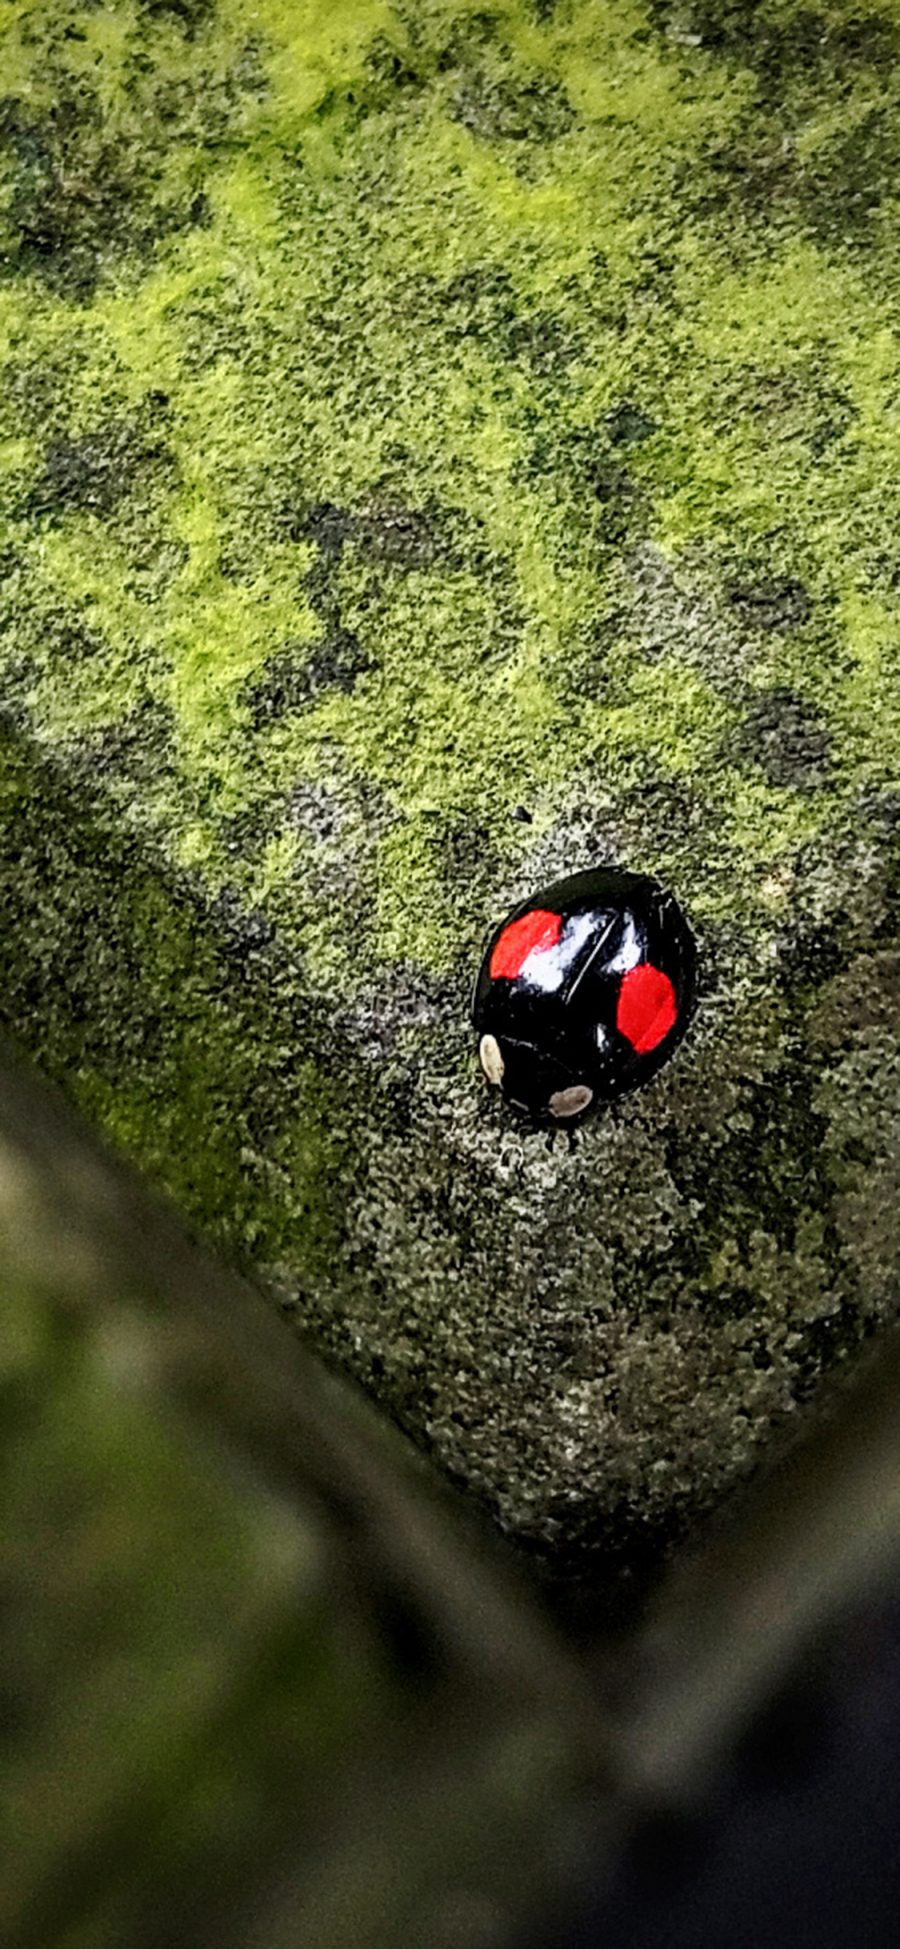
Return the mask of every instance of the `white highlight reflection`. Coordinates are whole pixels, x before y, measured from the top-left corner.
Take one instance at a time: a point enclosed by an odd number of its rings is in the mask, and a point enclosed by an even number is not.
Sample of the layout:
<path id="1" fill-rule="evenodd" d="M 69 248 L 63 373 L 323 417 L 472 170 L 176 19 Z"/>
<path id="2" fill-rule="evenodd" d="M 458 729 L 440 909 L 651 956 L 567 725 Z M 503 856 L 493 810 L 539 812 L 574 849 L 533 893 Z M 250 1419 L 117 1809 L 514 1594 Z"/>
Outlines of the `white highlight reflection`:
<path id="1" fill-rule="evenodd" d="M 626 921 L 623 941 L 615 957 L 607 963 L 609 972 L 625 974 L 640 963 L 643 957 L 643 950 L 633 916 L 629 915 Z"/>
<path id="2" fill-rule="evenodd" d="M 531 950 L 522 966 L 519 977 L 544 993 L 555 993 L 563 984 L 571 970 L 572 965 L 590 937 L 595 920 L 590 913 L 575 916 L 567 922 L 561 939 L 551 947 Z"/>

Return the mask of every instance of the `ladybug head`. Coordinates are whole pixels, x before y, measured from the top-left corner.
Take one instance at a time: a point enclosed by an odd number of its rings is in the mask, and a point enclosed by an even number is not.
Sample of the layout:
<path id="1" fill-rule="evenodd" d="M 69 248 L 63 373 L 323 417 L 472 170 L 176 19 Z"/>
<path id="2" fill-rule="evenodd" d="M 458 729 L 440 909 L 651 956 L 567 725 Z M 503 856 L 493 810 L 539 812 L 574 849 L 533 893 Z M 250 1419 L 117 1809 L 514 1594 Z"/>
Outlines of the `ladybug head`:
<path id="1" fill-rule="evenodd" d="M 479 1050 L 482 1066 L 489 1081 L 502 1087 L 506 1100 L 536 1120 L 568 1121 L 583 1115 L 594 1101 L 594 1089 L 574 1068 L 529 1040 L 522 1040 L 512 1036 L 486 1033 L 482 1036 Z"/>

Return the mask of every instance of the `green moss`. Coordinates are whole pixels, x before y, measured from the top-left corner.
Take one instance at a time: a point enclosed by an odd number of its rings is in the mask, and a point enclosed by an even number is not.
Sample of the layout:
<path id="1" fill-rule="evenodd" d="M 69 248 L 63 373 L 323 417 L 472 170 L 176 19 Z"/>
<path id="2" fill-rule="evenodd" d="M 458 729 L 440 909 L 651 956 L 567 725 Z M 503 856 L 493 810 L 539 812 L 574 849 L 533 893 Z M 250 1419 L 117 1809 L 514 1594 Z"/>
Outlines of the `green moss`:
<path id="1" fill-rule="evenodd" d="M 202 183 L 206 228 L 172 240 L 134 293 L 99 290 L 61 386 L 79 433 L 60 424 L 23 503 L 38 515 L 51 495 L 59 538 L 35 551 L 32 602 L 84 601 L 109 651 L 59 697 L 51 668 L 34 703 L 45 736 L 124 707 L 139 634 L 143 681 L 172 708 L 177 755 L 166 819 L 175 858 L 207 861 L 215 887 L 221 820 L 299 776 L 321 780 L 338 748 L 343 770 L 388 789 L 398 820 L 371 863 L 382 888 L 370 950 L 444 964 L 461 916 L 420 820 L 449 803 L 493 824 L 503 797 L 567 803 L 573 759 L 606 777 L 669 769 L 722 789 L 721 702 L 687 696 L 682 642 L 648 667 L 620 612 L 607 639 L 602 699 L 578 709 L 562 677 L 592 614 L 603 617 L 611 557 L 651 536 L 671 557 L 701 542 L 753 576 L 797 552 L 822 604 L 839 578 L 852 612 L 871 547 L 870 480 L 893 479 L 890 360 L 879 374 L 858 353 L 877 333 L 878 303 L 848 264 L 797 235 L 726 234 L 678 194 L 685 173 L 702 182 L 708 145 L 754 113 L 753 62 L 722 65 L 738 48 L 733 25 L 653 40 L 638 8 L 572 8 L 540 25 L 498 9 L 485 36 L 472 15 L 434 7 L 412 29 L 391 8 L 354 6 L 326 15 L 273 9 L 257 18 L 258 85 L 242 93 L 227 81 L 239 62 L 237 15 L 192 16 L 187 38 L 169 12 L 121 17 L 89 68 L 104 78 L 108 116 L 78 94 L 77 127 L 123 130 L 140 104 L 142 167 L 155 114 L 161 138 L 177 103 L 183 163 Z M 323 605 L 359 643 L 365 681 L 314 696 L 312 709 L 252 739 L 242 698 L 272 651 L 328 638 Z M 849 665 L 835 667 L 833 629 L 812 623 L 797 644 L 770 645 L 757 682 L 819 696 L 836 731 L 858 712 L 864 637 L 849 630 Z M 805 35 L 781 18 L 759 35 L 761 70 L 800 111 L 807 145 L 831 101 L 802 83 Z M 114 400 L 164 424 L 150 506 L 135 507 L 116 457 Z M 286 516 L 291 500 L 347 507 L 350 539 L 308 598 L 316 552 Z M 404 559 L 377 545 L 378 521 L 422 521 L 429 506 L 470 533 L 457 553 L 415 543 Z M 366 107 L 370 55 L 386 38 L 431 85 Z M 745 798 L 731 841 L 750 874 L 782 848 L 780 808 L 759 823 Z M 87 56 L 38 10 L 30 23 L 36 55 L 83 90 Z M 605 464 L 623 370 L 651 432 L 622 463 Z M 821 437 L 823 384 L 846 401 L 848 433 L 832 437 L 827 468 L 811 465 L 809 442 Z M 64 320 L 25 286 L 21 325 L 58 339 Z M 883 749 L 867 751 L 867 773 L 886 772 L 894 735 L 892 704 L 878 691 Z M 861 754 L 840 737 L 839 790 L 859 784 Z M 128 613 L 135 575 L 153 578 L 157 603 Z M 302 146 L 327 101 L 328 155 Z M 124 225 L 106 267 L 140 249 Z M 512 104 L 555 100 L 568 111 L 537 109 L 534 127 Z M 333 982 L 341 951 L 320 956 L 320 977 Z M 466 277 L 490 275 L 488 310 Z M 103 451 L 119 504 L 104 506 Z M 216 117 L 205 96 L 212 68 L 220 78 Z M 567 426 L 582 445 L 580 463 L 558 437 Z M 701 877 L 688 891 L 701 909 L 712 897 Z M 861 50 L 859 88 L 872 86 L 873 65 Z"/>
<path id="2" fill-rule="evenodd" d="M 4 1020 L 38 1037 L 42 1060 L 111 1138 L 143 1163 L 207 1234 L 247 1260 L 290 1260 L 306 1264 L 311 1282 L 332 1266 L 340 1245 L 341 1217 L 331 1191 L 342 1170 L 342 1081 L 312 1060 L 294 1061 L 289 1039 L 297 1026 L 278 994 L 252 978 L 266 935 L 258 920 L 220 908 L 215 930 L 201 918 L 191 883 L 172 886 L 111 826 L 85 820 L 35 761 L 6 740 L 3 746 L 0 884 L 5 921 L 2 980 Z M 334 1039 L 329 1061 L 341 1068 Z"/>

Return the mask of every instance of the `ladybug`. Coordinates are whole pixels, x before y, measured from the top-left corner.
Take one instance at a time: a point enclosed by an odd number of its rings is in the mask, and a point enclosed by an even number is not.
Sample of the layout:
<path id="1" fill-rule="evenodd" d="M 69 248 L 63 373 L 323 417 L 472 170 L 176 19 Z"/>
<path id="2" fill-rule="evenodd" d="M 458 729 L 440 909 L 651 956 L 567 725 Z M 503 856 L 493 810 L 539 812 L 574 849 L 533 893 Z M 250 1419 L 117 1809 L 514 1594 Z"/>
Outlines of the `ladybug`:
<path id="1" fill-rule="evenodd" d="M 696 953 L 693 936 L 674 897 L 649 877 L 613 868 L 596 868 L 559 881 L 518 906 L 491 935 L 474 990 L 473 1017 L 483 1071 L 510 1103 L 542 1121 L 572 1121 L 642 1085 L 666 1063 L 688 1024 L 694 1000 Z"/>

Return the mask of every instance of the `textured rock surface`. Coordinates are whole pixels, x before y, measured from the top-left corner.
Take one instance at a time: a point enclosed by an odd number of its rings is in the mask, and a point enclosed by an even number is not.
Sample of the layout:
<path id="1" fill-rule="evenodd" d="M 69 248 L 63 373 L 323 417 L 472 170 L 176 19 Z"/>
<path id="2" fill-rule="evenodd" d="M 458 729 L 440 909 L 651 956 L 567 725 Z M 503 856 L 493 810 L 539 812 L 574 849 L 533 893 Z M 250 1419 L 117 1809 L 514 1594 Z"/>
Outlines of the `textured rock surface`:
<path id="1" fill-rule="evenodd" d="M 2 433 L 3 1013 L 94 1117 L 276 1293 L 304 1333 L 351 1371 L 518 1535 L 542 1545 L 653 1543 L 735 1480 L 832 1367 L 893 1312 L 899 1248 L 897 535 L 900 494 L 897 171 L 900 14 L 889 5 L 427 4 L 205 0 L 104 6 L 5 3 L 0 116 Z M 692 1039 L 653 1088 L 574 1138 L 521 1134 L 478 1084 L 467 1029 L 467 986 L 488 924 L 541 880 L 606 859 L 653 871 L 674 884 L 703 945 L 705 993 Z"/>

